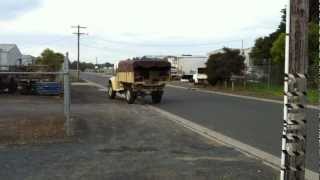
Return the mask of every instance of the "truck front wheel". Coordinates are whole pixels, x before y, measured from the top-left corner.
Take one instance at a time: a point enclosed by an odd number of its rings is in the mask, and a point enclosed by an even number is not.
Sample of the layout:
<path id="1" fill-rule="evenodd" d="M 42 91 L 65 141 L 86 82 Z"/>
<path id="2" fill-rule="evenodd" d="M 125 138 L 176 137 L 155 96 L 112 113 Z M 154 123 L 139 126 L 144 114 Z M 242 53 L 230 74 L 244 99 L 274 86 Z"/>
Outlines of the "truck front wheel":
<path id="1" fill-rule="evenodd" d="M 111 84 L 109 84 L 108 89 L 108 95 L 110 99 L 114 99 L 116 95 L 116 93 L 113 89 Z"/>
<path id="2" fill-rule="evenodd" d="M 136 96 L 134 92 L 133 93 L 132 89 L 127 89 L 125 94 L 126 100 L 128 104 L 133 104 L 136 98 Z"/>
<path id="3" fill-rule="evenodd" d="M 156 104 L 160 103 L 162 99 L 163 93 L 162 91 L 154 91 L 156 92 L 152 92 L 151 97 L 152 95 L 152 101 L 155 105 Z"/>

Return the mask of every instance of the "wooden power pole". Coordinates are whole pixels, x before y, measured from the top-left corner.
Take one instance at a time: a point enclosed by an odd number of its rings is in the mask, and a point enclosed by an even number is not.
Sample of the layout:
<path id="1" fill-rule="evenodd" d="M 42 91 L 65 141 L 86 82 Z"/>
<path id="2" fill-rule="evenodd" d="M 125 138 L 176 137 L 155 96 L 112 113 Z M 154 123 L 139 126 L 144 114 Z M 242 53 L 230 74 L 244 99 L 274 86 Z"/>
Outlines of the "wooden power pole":
<path id="1" fill-rule="evenodd" d="M 284 98 L 284 123 L 282 141 L 281 173 L 281 180 L 305 180 L 305 164 L 306 142 L 306 122 L 307 124 L 305 108 L 307 91 L 307 75 L 308 65 L 308 34 L 309 0 L 289 0 L 289 4 L 287 8 L 286 56 L 285 67 L 285 78 L 284 89 L 285 93 Z"/>
<path id="2" fill-rule="evenodd" d="M 78 82 L 80 78 L 80 39 L 81 35 L 85 35 L 85 33 L 81 33 L 80 30 L 80 29 L 84 29 L 88 27 L 83 27 L 79 25 L 75 26 L 72 26 L 72 28 L 76 28 L 77 30 L 78 31 L 72 34 L 78 35 L 77 36 L 77 78 Z"/>
<path id="3" fill-rule="evenodd" d="M 318 147 L 319 145 L 318 150 L 318 159 L 320 156 L 320 113 L 319 111 L 318 118 L 318 144 L 319 142 Z M 318 63 L 318 95 L 319 93 L 318 99 L 319 105 L 320 107 L 320 60 Z M 319 12 L 318 17 L 319 17 L 318 20 L 318 24 L 320 27 L 320 0 L 319 0 L 318 9 Z M 320 58 L 320 31 L 319 34 L 319 45 L 318 43 L 319 49 L 318 49 L 319 51 L 319 60 Z M 319 174 L 320 172 L 320 160 L 319 158 L 318 169 Z"/>

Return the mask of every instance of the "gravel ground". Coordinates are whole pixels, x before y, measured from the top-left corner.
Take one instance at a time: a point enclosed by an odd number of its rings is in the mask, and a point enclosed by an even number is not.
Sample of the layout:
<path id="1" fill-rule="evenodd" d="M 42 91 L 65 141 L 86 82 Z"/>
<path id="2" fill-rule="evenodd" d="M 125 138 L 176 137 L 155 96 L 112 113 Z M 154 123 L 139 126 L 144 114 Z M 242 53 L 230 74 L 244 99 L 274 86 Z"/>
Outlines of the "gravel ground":
<path id="1" fill-rule="evenodd" d="M 107 99 L 105 93 L 96 88 L 88 86 L 72 86 L 72 111 L 74 122 L 75 136 L 71 141 L 63 143 L 55 143 L 0 146 L 0 179 L 34 180 L 51 179 L 84 179 L 137 180 L 237 180 L 270 180 L 278 178 L 278 172 L 259 161 L 248 157 L 232 149 L 206 139 L 177 125 L 144 105 L 147 101 L 132 105 L 127 105 L 124 100 L 117 99 L 112 101 Z M 59 110 L 54 103 L 49 103 L 45 105 Z M 24 111 L 22 106 L 17 110 Z M 46 111 L 39 107 L 38 111 Z M 1 105 L 1 115 L 3 109 Z"/>
<path id="2" fill-rule="evenodd" d="M 64 138 L 65 136 L 64 125 L 63 106 L 63 102 L 61 97 L 49 96 L 50 97 L 38 96 L 25 96 L 13 95 L 1 94 L 0 99 L 0 144 L 21 144 L 34 142 L 45 141 Z"/>

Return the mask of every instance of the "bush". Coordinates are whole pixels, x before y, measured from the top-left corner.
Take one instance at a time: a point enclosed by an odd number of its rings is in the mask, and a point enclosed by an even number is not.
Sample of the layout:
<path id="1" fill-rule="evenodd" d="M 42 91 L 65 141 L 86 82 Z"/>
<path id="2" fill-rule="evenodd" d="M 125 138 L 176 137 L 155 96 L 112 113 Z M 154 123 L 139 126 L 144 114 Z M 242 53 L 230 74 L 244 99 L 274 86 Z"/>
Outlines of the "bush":
<path id="1" fill-rule="evenodd" d="M 207 65 L 207 70 L 208 80 L 211 85 L 215 85 L 219 82 L 229 81 L 232 75 L 243 75 L 243 72 L 245 67 L 244 62 L 245 58 L 241 55 L 239 50 L 235 50 L 227 48 L 224 48 L 222 53 L 219 53 L 211 55 L 208 60 Z"/>

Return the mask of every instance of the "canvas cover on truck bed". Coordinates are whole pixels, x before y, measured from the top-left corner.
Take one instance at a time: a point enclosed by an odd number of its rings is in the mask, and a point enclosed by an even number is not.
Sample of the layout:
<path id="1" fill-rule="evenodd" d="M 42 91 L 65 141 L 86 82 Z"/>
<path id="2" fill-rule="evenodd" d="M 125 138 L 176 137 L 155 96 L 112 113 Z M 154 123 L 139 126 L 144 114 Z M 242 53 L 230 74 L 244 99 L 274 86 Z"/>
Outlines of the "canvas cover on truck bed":
<path id="1" fill-rule="evenodd" d="M 119 62 L 118 67 L 118 72 L 133 72 L 136 70 L 141 68 L 144 69 L 156 68 L 170 70 L 171 66 L 170 62 L 163 60 L 127 60 Z"/>

